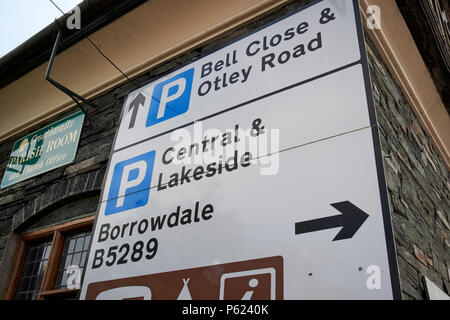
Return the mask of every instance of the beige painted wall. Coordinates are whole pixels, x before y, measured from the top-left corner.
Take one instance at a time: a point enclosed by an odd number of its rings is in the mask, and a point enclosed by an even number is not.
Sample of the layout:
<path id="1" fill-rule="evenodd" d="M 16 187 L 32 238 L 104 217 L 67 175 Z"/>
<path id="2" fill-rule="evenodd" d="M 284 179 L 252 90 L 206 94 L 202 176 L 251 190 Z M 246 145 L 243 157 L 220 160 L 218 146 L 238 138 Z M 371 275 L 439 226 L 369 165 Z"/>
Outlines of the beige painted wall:
<path id="1" fill-rule="evenodd" d="M 242 23 L 251 19 L 260 14 L 288 1 L 287 0 L 153 0 L 145 3 L 91 35 L 90 39 L 129 77 L 133 77 L 164 61 Z M 0 119 L 0 141 L 4 140 L 63 112 L 74 106 L 73 101 L 64 94 L 52 86 L 44 79 L 47 63 L 45 63 L 0 90 L 0 109 L 3 115 Z M 95 96 L 126 80 L 114 67 L 107 62 L 87 40 L 82 40 L 56 57 L 52 73 L 53 78 L 82 96 L 89 97 Z"/>
<path id="2" fill-rule="evenodd" d="M 367 30 L 368 34 L 374 42 L 398 85 L 402 88 L 403 93 L 412 107 L 414 112 L 446 163 L 448 168 L 450 168 L 450 117 L 438 93 L 431 77 L 397 5 L 394 0 L 360 0 L 361 10 L 363 16 L 368 17 L 367 10 L 368 6 L 373 5 L 379 6 L 381 14 L 379 24 L 382 29 Z"/>

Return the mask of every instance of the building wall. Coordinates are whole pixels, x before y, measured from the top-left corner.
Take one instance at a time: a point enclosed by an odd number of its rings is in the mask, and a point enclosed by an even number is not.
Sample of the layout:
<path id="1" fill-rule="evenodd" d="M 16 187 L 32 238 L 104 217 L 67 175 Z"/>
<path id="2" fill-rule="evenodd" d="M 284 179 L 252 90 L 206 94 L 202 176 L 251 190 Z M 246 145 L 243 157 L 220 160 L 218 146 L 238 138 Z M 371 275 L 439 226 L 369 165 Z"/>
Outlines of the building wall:
<path id="1" fill-rule="evenodd" d="M 447 239 L 449 215 L 448 170 L 440 159 L 403 96 L 399 87 L 395 84 L 368 38 L 369 58 L 380 130 L 381 143 L 385 158 L 385 166 L 403 295 L 407 299 L 421 299 L 425 297 L 420 275 L 426 275 L 445 291 L 444 285 L 448 288 L 449 243 Z M 95 213 L 110 151 L 124 99 L 128 93 L 143 84 L 216 49 L 234 39 L 312 1 L 295 1 L 275 12 L 226 34 L 215 40 L 188 52 L 122 85 L 111 90 L 94 100 L 100 107 L 96 110 L 89 108 L 82 132 L 76 158 L 73 163 L 19 183 L 0 191 L 0 271 L 7 270 L 10 265 L 14 249 L 14 233 L 21 233 L 64 222 Z M 0 175 L 4 172 L 13 145 L 24 133 L 0 144 Z M 419 250 L 424 250 L 424 263 L 419 261 Z M 6 275 L 0 278 L 0 293 L 3 288 Z"/>
<path id="2" fill-rule="evenodd" d="M 450 241 L 448 240 L 450 207 L 449 186 L 449 171 L 431 143 L 406 100 L 400 88 L 396 85 L 383 62 L 368 38 L 366 38 L 369 55 L 369 61 L 381 141 L 391 211 L 403 299 L 422 299 L 426 297 L 421 277 L 426 276 L 447 293 L 449 292 Z"/>

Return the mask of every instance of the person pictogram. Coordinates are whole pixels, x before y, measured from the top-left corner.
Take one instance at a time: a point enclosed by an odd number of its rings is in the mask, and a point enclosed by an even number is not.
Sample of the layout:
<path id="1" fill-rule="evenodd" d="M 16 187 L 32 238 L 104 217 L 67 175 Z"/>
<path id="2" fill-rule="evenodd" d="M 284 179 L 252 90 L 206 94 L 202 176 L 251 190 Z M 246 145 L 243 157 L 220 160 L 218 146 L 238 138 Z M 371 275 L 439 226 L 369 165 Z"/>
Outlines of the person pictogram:
<path id="1" fill-rule="evenodd" d="M 184 284 L 182 289 L 177 299 L 178 300 L 192 300 L 192 297 L 188 287 L 188 284 L 190 280 L 190 278 L 186 278 L 188 279 L 182 279 Z"/>

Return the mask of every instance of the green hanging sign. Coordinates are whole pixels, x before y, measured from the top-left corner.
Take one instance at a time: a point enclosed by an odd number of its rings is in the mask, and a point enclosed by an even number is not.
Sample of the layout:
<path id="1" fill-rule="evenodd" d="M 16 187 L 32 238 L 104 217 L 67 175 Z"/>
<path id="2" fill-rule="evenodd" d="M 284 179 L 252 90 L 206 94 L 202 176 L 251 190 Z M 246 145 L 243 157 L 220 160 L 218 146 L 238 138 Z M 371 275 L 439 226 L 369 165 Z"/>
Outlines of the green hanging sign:
<path id="1" fill-rule="evenodd" d="M 84 119 L 84 113 L 79 111 L 30 134 L 16 141 L 13 148 L 2 179 L 1 188 L 7 187 L 16 183 L 46 172 L 70 163 L 75 159 L 76 153 Z"/>

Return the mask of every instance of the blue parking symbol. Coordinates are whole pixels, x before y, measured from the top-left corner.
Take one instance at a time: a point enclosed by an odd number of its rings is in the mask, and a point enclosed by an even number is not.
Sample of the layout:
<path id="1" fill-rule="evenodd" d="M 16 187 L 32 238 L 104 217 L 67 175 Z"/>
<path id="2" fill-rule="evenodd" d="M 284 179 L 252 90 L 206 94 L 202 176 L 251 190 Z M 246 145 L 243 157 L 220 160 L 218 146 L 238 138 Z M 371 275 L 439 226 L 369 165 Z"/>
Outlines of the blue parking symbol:
<path id="1" fill-rule="evenodd" d="M 154 88 L 147 118 L 146 127 L 149 127 L 153 125 L 185 113 L 189 108 L 194 72 L 194 68 L 191 68 L 169 79 L 157 84 Z"/>
<path id="2" fill-rule="evenodd" d="M 148 203 L 155 157 L 155 151 L 149 152 L 121 162 L 117 163 L 114 168 L 105 211 L 105 215 L 109 215 L 144 206 Z"/>

